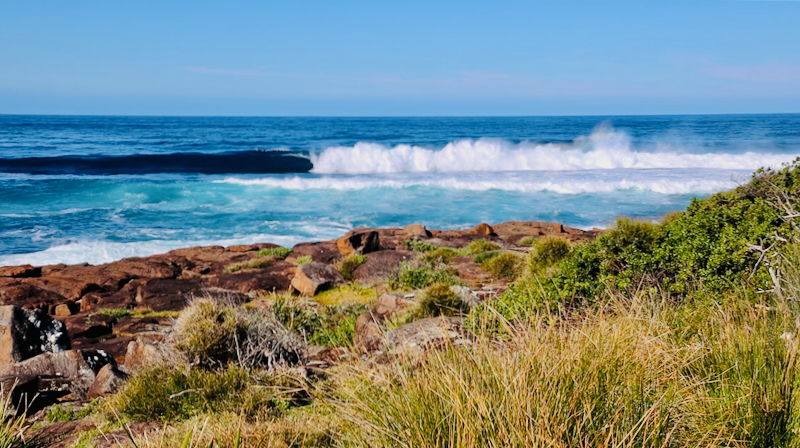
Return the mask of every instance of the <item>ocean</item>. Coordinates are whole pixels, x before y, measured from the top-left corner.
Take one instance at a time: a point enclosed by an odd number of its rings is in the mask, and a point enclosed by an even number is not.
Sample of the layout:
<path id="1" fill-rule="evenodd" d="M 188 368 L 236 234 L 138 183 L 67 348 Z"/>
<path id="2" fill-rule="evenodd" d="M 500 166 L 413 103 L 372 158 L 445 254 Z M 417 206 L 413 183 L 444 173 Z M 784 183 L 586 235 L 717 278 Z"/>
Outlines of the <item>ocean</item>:
<path id="1" fill-rule="evenodd" d="M 102 263 L 133 256 L 144 256 L 195 245 L 225 245 L 271 242 L 287 246 L 303 241 L 333 239 L 357 227 L 396 227 L 418 222 L 432 228 L 457 229 L 512 220 L 552 221 L 579 228 L 608 227 L 620 216 L 651 220 L 687 206 L 693 198 L 702 198 L 746 182 L 757 167 L 778 167 L 800 156 L 800 114 L 774 115 L 703 115 L 681 116 L 407 118 L 288 118 L 33 116 L 0 115 L 0 265 Z"/>

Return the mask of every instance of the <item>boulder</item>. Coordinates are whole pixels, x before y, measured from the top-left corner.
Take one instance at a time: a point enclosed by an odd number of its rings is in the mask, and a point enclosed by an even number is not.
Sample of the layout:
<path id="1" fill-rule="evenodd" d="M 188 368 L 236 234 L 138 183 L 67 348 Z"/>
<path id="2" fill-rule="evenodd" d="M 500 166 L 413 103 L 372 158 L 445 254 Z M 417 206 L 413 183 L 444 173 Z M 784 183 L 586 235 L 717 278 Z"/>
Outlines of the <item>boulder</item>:
<path id="1" fill-rule="evenodd" d="M 54 292 L 40 288 L 34 285 L 23 283 L 19 280 L 10 278 L 4 278 L 0 277 L 0 303 L 7 305 L 13 305 L 28 308 L 41 308 L 45 309 L 67 301 L 66 297 Z"/>
<path id="2" fill-rule="evenodd" d="M 44 353 L 53 353 L 69 349 L 70 345 L 66 329 L 63 323 L 50 317 L 44 310 L 30 310 L 12 306 L 1 306 L 0 311 L 0 365 L 22 361 Z"/>
<path id="3" fill-rule="evenodd" d="M 337 240 L 336 244 L 339 251 L 343 256 L 347 256 L 355 254 L 365 254 L 380 250 L 380 243 L 379 232 L 372 230 L 366 230 L 362 231 L 356 230 L 349 232 L 343 237 Z"/>
<path id="4" fill-rule="evenodd" d="M 341 257 L 338 249 L 336 243 L 327 242 L 317 243 L 300 243 L 294 246 L 290 255 L 285 259 L 288 261 L 293 261 L 300 257 L 309 256 L 313 261 L 326 264 L 331 264 Z"/>
<path id="5" fill-rule="evenodd" d="M 303 265 L 297 268 L 295 275 L 292 279 L 291 284 L 293 288 L 301 293 L 311 297 L 321 292 L 346 284 L 344 277 L 335 269 L 331 266 L 315 262 Z"/>
<path id="6" fill-rule="evenodd" d="M 445 348 L 448 344 L 463 345 L 469 341 L 461 331 L 462 317 L 446 317 L 442 316 L 418 320 L 384 333 L 383 341 L 389 353 L 398 354 L 419 354 L 431 350 Z"/>
<path id="7" fill-rule="evenodd" d="M 469 307 L 473 307 L 481 303 L 482 301 L 480 297 L 476 293 L 466 286 L 454 285 L 455 286 L 450 286 L 450 290 L 454 292 L 460 301 Z"/>
<path id="8" fill-rule="evenodd" d="M 415 258 L 419 255 L 411 251 L 397 250 L 382 250 L 366 254 L 367 260 L 353 271 L 353 278 L 357 281 L 367 283 L 370 281 L 381 281 L 392 276 L 396 275 L 399 271 L 401 263 Z"/>
<path id="9" fill-rule="evenodd" d="M 427 230 L 425 226 L 418 224 L 412 224 L 404 227 L 403 231 L 411 237 L 418 237 L 427 238 L 432 236 L 431 232 Z"/>
<path id="10" fill-rule="evenodd" d="M 125 357 L 124 368 L 129 372 L 133 372 L 147 366 L 161 363 L 170 359 L 173 355 L 165 344 L 160 342 L 151 340 L 149 341 L 144 338 L 138 338 L 136 340 L 129 342 Z"/>
<path id="11" fill-rule="evenodd" d="M 497 236 L 492 228 L 492 227 L 485 223 L 481 223 L 469 231 L 470 234 L 484 235 L 489 236 Z"/>
<path id="12" fill-rule="evenodd" d="M 79 315 L 68 317 L 64 321 L 68 335 L 71 341 L 80 338 L 96 338 L 111 334 L 113 330 L 113 326 L 117 321 L 115 317 L 99 314 L 94 314 L 90 315 Z"/>
<path id="13" fill-rule="evenodd" d="M 0 372 L 0 378 L 6 378 L 15 377 L 22 383 L 35 379 L 38 379 L 38 392 L 56 392 L 66 389 L 74 393 L 84 393 L 94 381 L 97 373 L 104 366 L 108 364 L 114 364 L 114 360 L 102 351 L 67 350 L 56 353 L 45 353 L 21 362 L 7 365 Z"/>
<path id="14" fill-rule="evenodd" d="M 80 306 L 74 302 L 67 302 L 54 306 L 52 314 L 57 317 L 65 317 L 70 316 L 76 314 L 80 310 Z"/>
<path id="15" fill-rule="evenodd" d="M 384 332 L 384 322 L 403 313 L 414 304 L 414 300 L 409 300 L 400 295 L 394 294 L 382 294 L 378 299 L 374 307 L 368 312 L 361 315 L 357 318 L 355 329 L 354 342 L 355 346 L 362 351 L 372 351 L 380 349 L 381 345 L 381 337 Z"/>
<path id="16" fill-rule="evenodd" d="M 31 277 L 37 277 L 41 276 L 42 269 L 28 265 L 18 266 L 0 267 L 0 277 L 24 278 Z"/>
<path id="17" fill-rule="evenodd" d="M 107 364 L 99 370 L 94 380 L 89 387 L 87 394 L 88 398 L 91 399 L 102 397 L 115 393 L 119 388 L 127 380 L 128 374 L 119 370 L 114 364 Z"/>

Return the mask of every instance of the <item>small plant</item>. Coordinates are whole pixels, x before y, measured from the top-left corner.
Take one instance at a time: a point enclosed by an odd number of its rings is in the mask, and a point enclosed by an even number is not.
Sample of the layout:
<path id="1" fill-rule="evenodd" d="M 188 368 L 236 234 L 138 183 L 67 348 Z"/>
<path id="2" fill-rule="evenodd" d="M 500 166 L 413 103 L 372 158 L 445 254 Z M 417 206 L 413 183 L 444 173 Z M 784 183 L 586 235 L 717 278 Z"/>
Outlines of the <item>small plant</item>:
<path id="1" fill-rule="evenodd" d="M 486 259 L 481 262 L 481 268 L 485 271 L 491 274 L 494 278 L 511 281 L 515 280 L 522 272 L 524 264 L 524 258 L 517 254 L 509 252 L 503 252 Z"/>
<path id="2" fill-rule="evenodd" d="M 426 287 L 435 282 L 445 283 L 452 285 L 460 284 L 455 271 L 451 269 L 435 269 L 425 264 L 421 265 L 405 262 L 401 264 L 396 283 L 392 282 L 394 287 L 402 289 L 421 289 Z"/>
<path id="3" fill-rule="evenodd" d="M 329 306 L 359 304 L 370 304 L 375 301 L 377 294 L 373 289 L 356 283 L 353 283 L 322 292 L 314 297 L 313 300 L 318 303 Z"/>
<path id="4" fill-rule="evenodd" d="M 355 269 L 367 261 L 367 256 L 359 254 L 354 254 L 345 258 L 340 261 L 338 269 L 344 278 L 348 280 L 352 280 Z"/>
<path id="5" fill-rule="evenodd" d="M 313 258 L 308 255 L 304 255 L 306 256 L 301 256 L 297 258 L 296 257 L 295 264 L 298 265 L 302 265 L 309 264 L 313 262 Z"/>
<path id="6" fill-rule="evenodd" d="M 416 240 L 407 240 L 402 243 L 406 248 L 413 251 L 422 252 L 428 252 L 436 250 L 438 247 L 424 241 Z"/>
<path id="7" fill-rule="evenodd" d="M 59 422 L 68 422 L 76 420 L 76 414 L 74 409 L 72 406 L 64 405 L 54 405 L 47 408 L 45 417 L 45 421 L 50 423 Z"/>
<path id="8" fill-rule="evenodd" d="M 533 244 L 533 250 L 530 254 L 528 260 L 528 267 L 531 272 L 536 272 L 556 264 L 570 255 L 572 249 L 570 243 L 561 238 L 553 237 L 537 239 Z"/>
<path id="9" fill-rule="evenodd" d="M 176 318 L 180 315 L 180 311 L 171 310 L 155 311 L 148 307 L 144 307 L 142 308 L 137 308 L 131 311 L 131 317 L 138 318 Z"/>
<path id="10" fill-rule="evenodd" d="M 26 440 L 25 436 L 26 424 L 26 412 L 20 412 L 13 404 L 13 390 L 6 391 L 6 386 L 0 384 L 0 416 L 3 416 L 0 420 L 0 448 L 22 448 L 33 445 L 36 441 L 35 436 Z M 11 388 L 16 387 L 16 383 Z"/>
<path id="11" fill-rule="evenodd" d="M 491 251 L 496 251 L 500 249 L 500 247 L 498 244 L 485 239 L 479 239 L 471 242 L 466 246 L 458 250 L 459 255 L 465 256 L 470 255 L 475 255 Z"/>
<path id="12" fill-rule="evenodd" d="M 240 262 L 230 264 L 225 267 L 224 270 L 225 273 L 233 273 L 241 270 L 248 269 L 259 269 L 269 267 L 273 265 L 276 260 L 272 257 L 266 257 L 264 258 L 256 258 Z"/>
<path id="13" fill-rule="evenodd" d="M 426 252 L 423 258 L 425 262 L 435 266 L 436 265 L 446 265 L 451 263 L 458 255 L 456 251 L 450 248 L 440 247 L 434 250 Z"/>
<path id="14" fill-rule="evenodd" d="M 365 304 L 354 303 L 343 305 L 322 306 L 318 304 L 289 296 L 273 295 L 273 310 L 277 319 L 287 328 L 297 333 L 310 343 L 317 345 L 348 347 L 353 345 L 356 318 L 368 310 L 369 306 Z"/>
<path id="15" fill-rule="evenodd" d="M 434 283 L 421 292 L 417 301 L 417 307 L 410 314 L 408 321 L 429 317 L 443 316 L 452 316 L 465 315 L 469 310 L 469 306 L 459 298 L 457 293 L 450 288 L 451 285 L 446 283 Z"/>
<path id="16" fill-rule="evenodd" d="M 480 264 L 487 260 L 500 254 L 502 252 L 498 251 L 488 251 L 490 252 L 486 252 L 476 255 L 473 259 L 473 261 L 478 264 Z"/>
<path id="17" fill-rule="evenodd" d="M 131 311 L 125 308 L 115 308 L 111 309 L 102 309 L 98 310 L 95 314 L 103 315 L 112 317 L 118 319 L 120 319 L 124 317 L 131 316 Z"/>
<path id="18" fill-rule="evenodd" d="M 280 259 L 285 259 L 293 250 L 288 248 L 282 247 L 273 247 L 269 248 L 262 249 L 257 253 L 257 257 L 264 257 L 272 255 Z"/>

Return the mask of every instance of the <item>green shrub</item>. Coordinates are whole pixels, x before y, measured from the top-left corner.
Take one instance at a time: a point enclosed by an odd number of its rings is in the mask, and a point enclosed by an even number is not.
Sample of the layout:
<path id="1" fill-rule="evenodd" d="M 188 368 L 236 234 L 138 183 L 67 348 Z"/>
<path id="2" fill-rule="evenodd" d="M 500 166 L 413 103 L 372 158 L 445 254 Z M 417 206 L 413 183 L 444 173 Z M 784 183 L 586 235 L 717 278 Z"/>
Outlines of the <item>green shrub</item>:
<path id="1" fill-rule="evenodd" d="M 487 260 L 496 256 L 500 254 L 502 252 L 498 251 L 490 251 L 488 252 L 484 252 L 475 256 L 473 259 L 474 263 L 480 264 Z"/>
<path id="2" fill-rule="evenodd" d="M 446 265 L 451 263 L 458 255 L 456 251 L 450 248 L 440 247 L 434 250 L 426 252 L 423 258 L 424 262 L 433 265 Z"/>
<path id="3" fill-rule="evenodd" d="M 365 304 L 356 304 L 320 306 L 314 303 L 300 300 L 287 296 L 275 296 L 273 298 L 273 310 L 278 321 L 290 330 L 297 333 L 311 344 L 328 346 L 349 347 L 353 345 L 356 318 L 371 308 Z"/>
<path id="4" fill-rule="evenodd" d="M 434 283 L 418 294 L 417 305 L 406 321 L 410 321 L 422 318 L 441 316 L 454 316 L 465 315 L 469 310 L 469 306 L 462 301 L 458 296 L 450 287 L 452 285 L 445 283 Z"/>
<path id="5" fill-rule="evenodd" d="M 256 258 L 240 262 L 233 263 L 228 265 L 224 268 L 224 273 L 233 273 L 241 270 L 248 269 L 257 269 L 269 267 L 273 265 L 276 260 L 272 257 L 268 257 L 266 258 Z"/>
<path id="6" fill-rule="evenodd" d="M 401 264 L 397 282 L 393 286 L 400 289 L 420 289 L 428 286 L 435 282 L 444 283 L 455 285 L 461 283 L 457 276 L 457 272 L 451 269 L 437 269 L 425 264 L 421 265 L 405 262 Z"/>
<path id="7" fill-rule="evenodd" d="M 533 250 L 528 257 L 528 269 L 533 273 L 540 271 L 554 265 L 566 258 L 571 254 L 572 247 L 570 243 L 562 238 L 552 237 L 546 237 L 535 240 L 532 244 Z"/>
<path id="8" fill-rule="evenodd" d="M 125 416 L 135 421 L 151 421 L 174 422 L 204 413 L 232 412 L 252 418 L 274 415 L 292 406 L 306 403 L 308 399 L 301 382 L 285 375 L 274 375 L 263 371 L 249 370 L 232 365 L 225 369 L 212 371 L 194 368 L 167 366 L 160 366 L 135 372 L 112 400 L 112 404 Z"/>
<path id="9" fill-rule="evenodd" d="M 293 250 L 288 248 L 282 247 L 273 247 L 271 248 L 266 248 L 261 250 L 257 253 L 257 257 L 263 257 L 271 255 L 275 256 L 281 259 L 285 259 Z"/>
<path id="10" fill-rule="evenodd" d="M 420 252 L 429 252 L 437 249 L 437 247 L 424 241 L 418 240 L 407 240 L 402 243 L 409 250 Z"/>
<path id="11" fill-rule="evenodd" d="M 367 257 L 364 255 L 358 254 L 354 254 L 345 258 L 340 261 L 338 269 L 344 278 L 348 280 L 352 280 L 354 271 L 362 264 L 367 261 Z"/>
<path id="12" fill-rule="evenodd" d="M 458 250 L 458 254 L 463 256 L 470 255 L 475 255 L 491 251 L 496 251 L 500 249 L 500 247 L 498 244 L 485 239 L 479 239 L 471 242 L 466 246 Z"/>
<path id="13" fill-rule="evenodd" d="M 524 258 L 517 254 L 509 252 L 503 252 L 486 259 L 481 262 L 481 268 L 490 274 L 496 279 L 512 281 L 521 275 L 524 265 Z"/>
<path id="14" fill-rule="evenodd" d="M 296 257 L 295 264 L 298 265 L 303 265 L 308 264 L 313 262 L 313 258 L 311 256 L 307 255 L 305 256 L 301 256 L 297 258 Z"/>
<path id="15" fill-rule="evenodd" d="M 104 315 L 116 318 L 116 319 L 120 319 L 124 317 L 131 316 L 132 312 L 126 308 L 115 308 L 111 309 L 101 309 L 94 313 L 95 314 Z"/>

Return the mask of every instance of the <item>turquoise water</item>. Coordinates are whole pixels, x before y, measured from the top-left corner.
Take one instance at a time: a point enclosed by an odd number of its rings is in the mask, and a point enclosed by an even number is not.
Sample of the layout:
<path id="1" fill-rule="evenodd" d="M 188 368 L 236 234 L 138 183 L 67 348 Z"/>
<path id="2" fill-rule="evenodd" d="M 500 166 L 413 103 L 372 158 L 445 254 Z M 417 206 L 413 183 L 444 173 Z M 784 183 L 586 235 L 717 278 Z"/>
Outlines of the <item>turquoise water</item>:
<path id="1" fill-rule="evenodd" d="M 510 220 L 544 220 L 585 228 L 608 226 L 618 215 L 649 219 L 684 208 L 693 197 L 704 197 L 746 181 L 754 169 L 766 165 L 776 166 L 800 156 L 800 115 L 729 116 L 466 118 L 221 118 L 0 116 L 0 264 L 102 263 L 129 256 L 142 256 L 193 245 L 268 242 L 289 245 L 302 241 L 334 238 L 351 228 L 367 226 L 399 226 L 416 222 L 435 228 L 467 228 L 481 222 L 495 223 Z"/>

